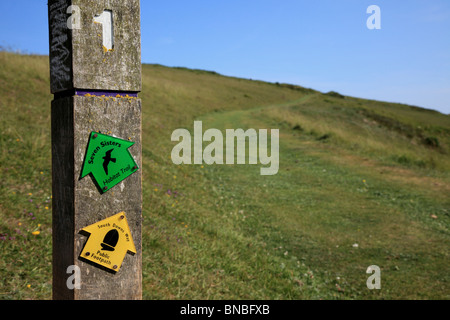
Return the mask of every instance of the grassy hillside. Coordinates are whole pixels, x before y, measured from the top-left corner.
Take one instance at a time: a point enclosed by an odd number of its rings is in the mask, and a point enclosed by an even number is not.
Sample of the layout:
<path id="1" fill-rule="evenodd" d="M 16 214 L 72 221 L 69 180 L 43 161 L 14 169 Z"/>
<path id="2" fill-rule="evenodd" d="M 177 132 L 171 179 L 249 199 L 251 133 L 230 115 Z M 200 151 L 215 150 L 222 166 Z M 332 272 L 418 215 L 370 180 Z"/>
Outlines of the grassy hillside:
<path id="1" fill-rule="evenodd" d="M 143 172 L 144 181 L 143 282 L 144 299 L 449 299 L 450 286 L 448 268 L 450 241 L 450 116 L 410 106 L 346 97 L 334 92 L 326 94 L 296 86 L 225 77 L 211 72 L 153 65 L 143 65 Z M 0 299 L 51 299 L 51 181 L 50 105 L 48 57 L 18 55 L 0 51 Z M 171 133 L 178 128 L 193 130 L 193 120 L 203 120 L 203 129 L 252 128 L 280 129 L 280 169 L 276 176 L 260 176 L 260 165 L 174 165 L 170 158 L 172 148 Z M 381 290 L 368 290 L 366 268 L 371 265 L 381 266 Z"/>

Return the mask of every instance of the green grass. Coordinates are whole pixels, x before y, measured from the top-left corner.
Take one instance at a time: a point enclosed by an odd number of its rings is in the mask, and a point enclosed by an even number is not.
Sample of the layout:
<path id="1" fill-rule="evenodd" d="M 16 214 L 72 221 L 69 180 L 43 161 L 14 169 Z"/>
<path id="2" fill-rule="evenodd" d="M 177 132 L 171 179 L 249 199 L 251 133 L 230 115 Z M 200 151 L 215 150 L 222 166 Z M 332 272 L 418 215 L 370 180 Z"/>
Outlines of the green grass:
<path id="1" fill-rule="evenodd" d="M 448 270 L 450 235 L 450 186 L 449 175 L 450 117 L 439 113 L 414 107 L 342 96 L 334 91 L 327 94 L 288 84 L 274 84 L 221 76 L 213 72 L 151 65 L 143 65 L 143 178 L 143 286 L 145 299 L 449 299 L 450 288 Z M 51 299 L 51 182 L 50 105 L 48 57 L 25 56 L 0 51 L 0 173 L 0 299 Z M 186 128 L 193 132 L 193 120 L 203 120 L 203 129 L 255 128 L 280 129 L 280 169 L 276 176 L 260 176 L 260 165 L 173 165 L 169 154 L 175 144 L 170 141 L 172 130 Z M 367 290 L 365 269 L 374 264 L 381 267 L 381 290 Z"/>

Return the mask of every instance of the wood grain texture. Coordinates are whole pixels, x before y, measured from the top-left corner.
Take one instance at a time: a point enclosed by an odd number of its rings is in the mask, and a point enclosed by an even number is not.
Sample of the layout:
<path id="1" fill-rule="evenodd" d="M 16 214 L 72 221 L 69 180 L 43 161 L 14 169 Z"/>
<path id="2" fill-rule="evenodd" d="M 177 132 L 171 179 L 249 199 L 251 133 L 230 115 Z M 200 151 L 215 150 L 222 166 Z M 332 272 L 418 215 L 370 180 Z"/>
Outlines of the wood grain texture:
<path id="1" fill-rule="evenodd" d="M 74 161 L 73 102 L 73 98 L 66 98 L 53 101 L 51 111 L 52 162 L 52 220 L 53 262 L 52 266 L 53 272 L 53 298 L 60 300 L 69 300 L 74 299 L 74 291 L 68 289 L 66 283 L 68 276 L 66 273 L 68 267 L 75 264 L 73 259 L 74 245 L 74 235 L 75 231 L 74 222 L 75 217 L 74 214 Z"/>
<path id="2" fill-rule="evenodd" d="M 140 0 L 49 0 L 48 4 L 49 14 L 49 20 L 51 92 L 55 93 L 75 89 L 84 89 L 141 92 L 141 65 Z M 114 48 L 106 51 L 103 46 L 102 25 L 94 22 L 94 17 L 101 14 L 105 10 L 111 10 L 113 16 L 114 38 Z M 71 5 L 79 7 L 80 11 L 81 24 L 79 29 L 69 29 L 66 22 L 72 15 L 66 11 Z"/>
<path id="3" fill-rule="evenodd" d="M 67 27 L 67 20 L 68 18 L 67 9 L 70 5 L 70 1 L 56 0 L 50 0 L 48 4 L 49 30 L 49 42 L 50 46 L 49 50 L 50 68 L 50 87 L 52 94 L 70 89 L 73 87 L 72 76 L 72 32 Z"/>
<path id="4" fill-rule="evenodd" d="M 74 299 L 78 300 L 105 299 L 142 299 L 142 243 L 141 236 L 142 214 L 142 174 L 139 170 L 104 194 L 101 194 L 90 176 L 80 179 L 89 137 L 92 131 L 99 131 L 113 135 L 122 139 L 129 139 L 135 143 L 129 150 L 139 167 L 142 168 L 141 119 L 141 103 L 139 99 L 87 97 L 76 96 L 55 100 L 52 105 L 53 184 L 54 204 L 53 221 L 54 243 L 53 262 L 54 266 L 53 299 Z M 118 273 L 111 273 L 81 260 L 79 255 L 88 238 L 79 231 L 85 227 L 115 214 L 125 210 L 137 253 L 133 255 L 127 254 Z M 69 275 L 64 272 L 71 265 L 78 265 L 81 270 L 81 289 L 67 290 L 66 282 Z"/>
<path id="5" fill-rule="evenodd" d="M 115 92 L 141 92 L 140 0 L 48 0 L 49 21 L 51 92 L 55 94 L 55 99 L 52 103 L 52 116 L 53 242 L 53 299 L 83 300 L 98 299 L 142 299 L 142 243 L 141 236 L 142 214 L 142 174 L 140 169 L 105 193 L 100 192 L 90 176 L 80 177 L 91 132 L 97 131 L 135 143 L 128 149 L 138 166 L 142 169 L 141 114 L 141 101 L 137 98 L 86 96 L 73 95 L 80 89 Z M 125 210 L 137 254 L 126 255 L 119 272 L 109 272 L 80 258 L 80 253 L 88 238 L 79 232 L 85 227 Z M 94 23 L 94 17 L 101 14 L 106 10 L 112 12 L 114 35 L 114 48 L 108 51 L 103 45 L 102 23 Z M 67 279 L 72 275 L 65 272 L 73 264 L 81 269 L 81 289 L 71 289 L 67 288 Z M 67 22 L 72 13 L 66 13 L 70 6 L 80 13 L 80 28 L 69 29 Z"/>

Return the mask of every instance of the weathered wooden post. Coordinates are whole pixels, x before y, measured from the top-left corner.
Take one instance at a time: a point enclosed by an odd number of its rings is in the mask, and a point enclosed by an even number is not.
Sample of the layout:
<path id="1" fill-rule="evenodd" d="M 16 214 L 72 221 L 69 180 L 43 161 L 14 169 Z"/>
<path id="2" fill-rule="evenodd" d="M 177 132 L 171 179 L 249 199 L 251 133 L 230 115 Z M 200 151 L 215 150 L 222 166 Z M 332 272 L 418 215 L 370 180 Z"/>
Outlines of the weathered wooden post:
<path id="1" fill-rule="evenodd" d="M 53 299 L 142 299 L 141 247 L 142 199 L 141 168 L 141 101 L 136 97 L 141 87 L 140 0 L 48 0 L 49 22 L 51 91 L 54 95 L 51 111 L 52 126 L 53 206 Z"/>

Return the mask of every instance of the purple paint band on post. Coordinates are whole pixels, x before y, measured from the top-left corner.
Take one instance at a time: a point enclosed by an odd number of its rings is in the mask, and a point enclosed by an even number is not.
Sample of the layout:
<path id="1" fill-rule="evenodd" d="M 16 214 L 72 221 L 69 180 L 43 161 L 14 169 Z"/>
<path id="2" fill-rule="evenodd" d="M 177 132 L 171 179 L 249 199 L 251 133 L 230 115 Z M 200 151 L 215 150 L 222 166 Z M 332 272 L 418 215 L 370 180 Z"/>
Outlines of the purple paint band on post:
<path id="1" fill-rule="evenodd" d="M 127 97 L 125 96 L 132 97 L 138 97 L 138 93 L 136 92 L 124 92 L 110 91 L 90 90 L 78 90 L 78 88 L 75 92 L 75 95 L 82 96 L 88 95 L 102 97 L 100 96 L 111 97 L 117 97 L 118 95 L 122 97 Z"/>

